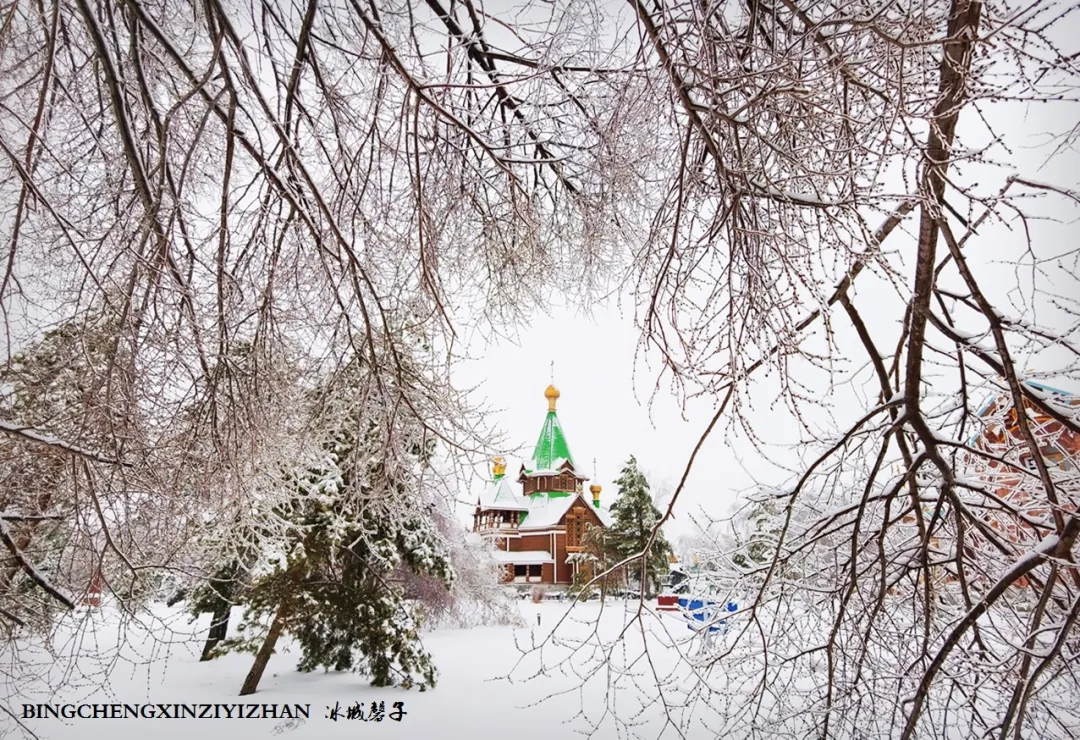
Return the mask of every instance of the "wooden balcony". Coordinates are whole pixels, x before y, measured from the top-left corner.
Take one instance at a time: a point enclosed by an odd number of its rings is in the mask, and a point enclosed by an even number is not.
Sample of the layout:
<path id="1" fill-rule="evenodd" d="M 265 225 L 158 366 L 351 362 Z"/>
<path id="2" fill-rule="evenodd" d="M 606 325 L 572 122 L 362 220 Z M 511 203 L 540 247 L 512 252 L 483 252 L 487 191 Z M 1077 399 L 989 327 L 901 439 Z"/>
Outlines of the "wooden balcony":
<path id="1" fill-rule="evenodd" d="M 482 533 L 495 533 L 516 532 L 519 528 L 519 522 L 493 521 L 484 520 L 476 523 L 474 531 Z"/>

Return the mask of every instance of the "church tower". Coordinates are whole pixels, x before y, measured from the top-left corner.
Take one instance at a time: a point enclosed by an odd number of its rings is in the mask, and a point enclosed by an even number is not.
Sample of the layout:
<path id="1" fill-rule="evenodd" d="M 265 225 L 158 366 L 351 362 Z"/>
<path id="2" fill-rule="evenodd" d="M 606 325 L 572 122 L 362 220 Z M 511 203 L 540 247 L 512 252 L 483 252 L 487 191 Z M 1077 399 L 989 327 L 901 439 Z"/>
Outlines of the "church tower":
<path id="1" fill-rule="evenodd" d="M 566 497 L 582 492 L 582 487 L 587 478 L 577 473 L 567 440 L 557 414 L 557 402 L 561 395 L 555 385 L 549 385 L 544 394 L 548 404 L 548 410 L 531 459 L 522 465 L 518 481 L 523 487 L 523 493 L 527 496 L 544 496 L 550 498 Z"/>

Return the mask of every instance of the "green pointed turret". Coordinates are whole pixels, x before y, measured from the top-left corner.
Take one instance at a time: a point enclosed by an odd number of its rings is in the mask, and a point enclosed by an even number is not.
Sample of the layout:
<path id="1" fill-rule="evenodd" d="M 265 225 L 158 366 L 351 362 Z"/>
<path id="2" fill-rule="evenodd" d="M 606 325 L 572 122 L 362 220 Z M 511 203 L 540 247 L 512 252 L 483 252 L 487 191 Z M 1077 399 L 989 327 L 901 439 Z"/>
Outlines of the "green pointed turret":
<path id="1" fill-rule="evenodd" d="M 573 462 L 564 433 L 555 412 L 550 410 L 547 415 L 533 454 L 533 470 L 553 470 L 556 462 L 562 460 Z"/>
<path id="2" fill-rule="evenodd" d="M 559 461 L 564 460 L 574 463 L 566 439 L 556 412 L 556 402 L 560 395 L 559 391 L 553 386 L 549 386 L 545 392 L 545 396 L 549 403 L 549 409 L 532 457 L 532 467 L 526 471 L 531 472 L 538 470 L 552 470 Z"/>

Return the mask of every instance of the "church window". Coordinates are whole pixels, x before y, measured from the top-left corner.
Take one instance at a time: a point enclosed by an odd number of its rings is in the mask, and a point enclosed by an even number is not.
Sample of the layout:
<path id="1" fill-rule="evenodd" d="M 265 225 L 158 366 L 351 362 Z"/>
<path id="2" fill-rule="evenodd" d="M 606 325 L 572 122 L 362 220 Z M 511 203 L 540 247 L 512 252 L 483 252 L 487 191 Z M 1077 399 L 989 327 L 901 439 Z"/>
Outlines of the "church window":
<path id="1" fill-rule="evenodd" d="M 584 516 L 575 509 L 566 517 L 566 547 L 580 548 L 582 545 L 586 520 Z"/>

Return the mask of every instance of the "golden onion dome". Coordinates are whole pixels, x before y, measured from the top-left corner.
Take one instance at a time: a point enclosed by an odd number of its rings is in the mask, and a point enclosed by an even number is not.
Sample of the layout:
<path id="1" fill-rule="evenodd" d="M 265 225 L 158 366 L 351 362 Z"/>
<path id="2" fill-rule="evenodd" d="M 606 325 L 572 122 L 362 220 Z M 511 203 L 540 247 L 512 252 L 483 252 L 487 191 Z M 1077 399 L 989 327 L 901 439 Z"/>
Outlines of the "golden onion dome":
<path id="1" fill-rule="evenodd" d="M 549 411 L 553 411 L 556 410 L 556 401 L 561 395 L 557 388 L 553 385 L 549 385 L 545 391 L 544 396 L 548 401 Z"/>

